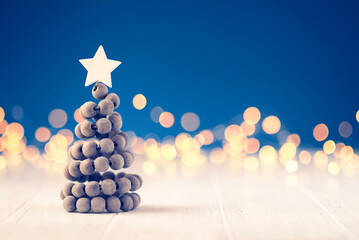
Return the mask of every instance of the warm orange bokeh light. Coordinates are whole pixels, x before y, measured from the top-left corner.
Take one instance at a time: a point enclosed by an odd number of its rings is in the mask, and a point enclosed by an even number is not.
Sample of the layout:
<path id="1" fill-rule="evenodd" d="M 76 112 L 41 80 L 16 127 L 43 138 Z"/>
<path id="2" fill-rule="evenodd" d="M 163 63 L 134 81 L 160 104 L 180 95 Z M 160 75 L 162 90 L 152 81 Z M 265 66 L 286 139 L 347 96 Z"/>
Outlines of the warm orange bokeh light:
<path id="1" fill-rule="evenodd" d="M 265 133 L 266 132 L 268 134 L 273 134 L 277 133 L 280 129 L 281 127 L 281 123 L 278 117 L 274 116 L 270 116 L 266 118 L 265 118 L 262 123 L 262 127 Z"/>
<path id="2" fill-rule="evenodd" d="M 41 127 L 37 129 L 35 133 L 35 138 L 40 142 L 45 142 L 50 138 L 51 134 L 48 128 L 44 127 Z"/>
<path id="3" fill-rule="evenodd" d="M 146 106 L 147 102 L 147 101 L 144 95 L 140 94 L 137 94 L 133 99 L 133 105 L 137 110 L 141 110 Z"/>
<path id="4" fill-rule="evenodd" d="M 257 123 L 260 119 L 261 115 L 259 110 L 255 107 L 250 107 L 246 109 L 243 115 L 244 120 L 247 124 L 251 124 L 252 125 Z"/>
<path id="5" fill-rule="evenodd" d="M 319 141 L 323 141 L 327 138 L 329 134 L 329 130 L 327 126 L 325 124 L 321 123 L 321 124 L 316 125 L 313 131 L 313 135 L 316 140 Z"/>
<path id="6" fill-rule="evenodd" d="M 166 128 L 170 128 L 174 123 L 174 116 L 169 112 L 162 112 L 160 116 L 159 121 L 162 126 Z"/>

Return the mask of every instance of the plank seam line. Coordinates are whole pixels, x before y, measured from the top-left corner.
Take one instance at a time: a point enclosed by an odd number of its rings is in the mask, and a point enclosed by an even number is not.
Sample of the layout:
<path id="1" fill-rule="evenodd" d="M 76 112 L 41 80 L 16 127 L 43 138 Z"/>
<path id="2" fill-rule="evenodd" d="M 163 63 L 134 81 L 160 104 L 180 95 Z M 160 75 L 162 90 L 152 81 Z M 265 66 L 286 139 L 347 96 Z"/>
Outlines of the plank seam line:
<path id="1" fill-rule="evenodd" d="M 300 189 L 310 200 L 327 214 L 342 230 L 350 236 L 350 239 L 357 239 L 357 237 L 345 226 L 324 206 L 312 193 L 301 185 L 299 185 Z"/>
<path id="2" fill-rule="evenodd" d="M 222 200 L 219 191 L 218 184 L 214 183 L 212 179 L 212 185 L 214 189 L 214 191 L 218 205 L 225 230 L 227 235 L 230 240 L 234 240 L 234 238 L 229 226 L 227 219 L 224 212 Z"/>

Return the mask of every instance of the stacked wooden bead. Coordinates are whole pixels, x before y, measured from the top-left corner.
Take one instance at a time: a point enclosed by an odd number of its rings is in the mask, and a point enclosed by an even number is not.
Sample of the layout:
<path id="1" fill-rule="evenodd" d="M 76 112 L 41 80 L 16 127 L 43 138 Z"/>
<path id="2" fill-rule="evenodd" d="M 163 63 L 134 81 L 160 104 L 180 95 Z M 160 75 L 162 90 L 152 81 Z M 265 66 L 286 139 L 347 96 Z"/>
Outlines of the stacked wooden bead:
<path id="1" fill-rule="evenodd" d="M 101 100 L 98 104 L 91 102 L 87 102 L 81 106 L 80 111 L 81 116 L 87 120 L 78 124 L 75 129 L 76 136 L 86 140 L 81 140 L 74 143 L 69 151 L 69 155 L 73 160 L 65 167 L 64 172 L 65 178 L 71 181 L 64 186 L 60 193 L 65 210 L 70 212 L 77 211 L 82 213 L 93 212 L 95 213 L 129 211 L 134 209 L 140 204 L 141 198 L 135 191 L 139 189 L 142 185 L 142 180 L 140 176 L 136 174 L 128 174 L 121 172 L 116 174 L 113 172 L 121 169 L 130 167 L 134 161 L 134 155 L 125 149 L 129 141 L 128 135 L 121 131 L 122 123 L 122 119 L 120 114 L 113 111 L 120 105 L 120 99 L 116 94 L 112 93 L 108 94 L 108 90 L 105 85 L 97 83 L 92 90 L 92 94 L 96 99 Z"/>

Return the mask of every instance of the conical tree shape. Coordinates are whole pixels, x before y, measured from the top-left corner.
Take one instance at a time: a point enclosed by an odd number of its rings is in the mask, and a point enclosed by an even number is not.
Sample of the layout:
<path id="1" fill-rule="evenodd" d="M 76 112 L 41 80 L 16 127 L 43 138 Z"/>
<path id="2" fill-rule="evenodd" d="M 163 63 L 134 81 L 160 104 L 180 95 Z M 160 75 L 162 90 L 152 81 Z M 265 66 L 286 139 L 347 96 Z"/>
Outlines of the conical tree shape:
<path id="1" fill-rule="evenodd" d="M 95 102 L 87 102 L 81 106 L 80 111 L 81 116 L 87 120 L 78 124 L 75 128 L 75 133 L 78 138 L 86 139 L 75 142 L 71 147 L 69 153 L 72 159 L 70 163 L 64 168 L 64 175 L 66 179 L 71 180 L 63 188 L 60 193 L 65 210 L 71 212 L 77 211 L 82 213 L 93 212 L 95 213 L 128 211 L 133 210 L 139 205 L 141 200 L 139 195 L 133 192 L 142 187 L 142 180 L 140 176 L 135 174 L 127 174 L 123 172 L 115 173 L 114 171 L 130 167 L 134 161 L 134 156 L 130 151 L 124 150 L 129 141 L 128 135 L 121 131 L 122 123 L 122 119 L 120 114 L 114 111 L 119 105 L 120 101 L 119 97 L 113 93 L 108 93 L 108 89 L 104 84 L 98 83 L 92 88 L 92 94 L 96 99 L 101 100 L 97 105 Z"/>

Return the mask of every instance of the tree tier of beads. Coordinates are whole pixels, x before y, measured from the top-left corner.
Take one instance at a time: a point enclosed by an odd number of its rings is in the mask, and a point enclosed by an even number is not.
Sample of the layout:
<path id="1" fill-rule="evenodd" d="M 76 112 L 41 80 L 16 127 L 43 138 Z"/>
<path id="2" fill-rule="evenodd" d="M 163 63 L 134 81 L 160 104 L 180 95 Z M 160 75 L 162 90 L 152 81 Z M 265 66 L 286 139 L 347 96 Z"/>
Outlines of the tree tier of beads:
<path id="1" fill-rule="evenodd" d="M 134 155 L 125 149 L 129 141 L 128 135 L 121 131 L 122 123 L 122 118 L 120 114 L 113 111 L 120 105 L 120 99 L 115 93 L 108 93 L 108 88 L 103 84 L 97 83 L 92 90 L 92 94 L 96 99 L 101 100 L 97 105 L 95 102 L 87 102 L 81 106 L 80 111 L 81 116 L 86 120 L 78 124 L 75 128 L 75 134 L 78 138 L 85 139 L 75 142 L 69 150 L 69 154 L 72 159 L 70 163 L 64 168 L 64 177 L 72 182 L 66 183 L 59 195 L 63 201 L 64 210 L 71 212 L 77 211 L 82 213 L 93 212 L 93 213 L 129 211 L 133 210 L 140 204 L 141 198 L 135 191 L 139 189 L 142 185 L 142 178 L 136 174 L 127 174 L 123 172 L 116 173 L 112 172 L 125 168 L 129 168 L 134 163 Z"/>

